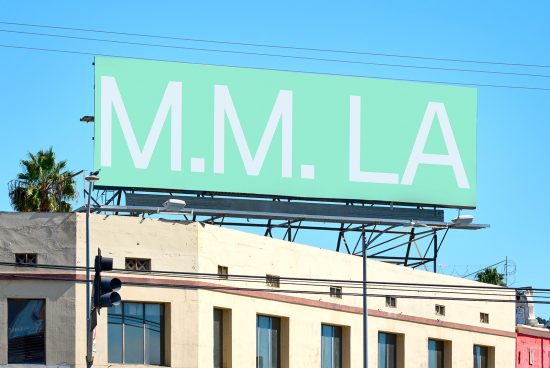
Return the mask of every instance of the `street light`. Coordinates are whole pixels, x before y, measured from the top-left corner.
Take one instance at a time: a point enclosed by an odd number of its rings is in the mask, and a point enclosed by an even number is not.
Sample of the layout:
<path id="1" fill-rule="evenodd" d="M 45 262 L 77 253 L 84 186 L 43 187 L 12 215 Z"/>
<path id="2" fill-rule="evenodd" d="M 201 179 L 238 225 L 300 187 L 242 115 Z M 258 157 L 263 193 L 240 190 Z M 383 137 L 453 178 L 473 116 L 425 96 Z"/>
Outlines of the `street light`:
<path id="1" fill-rule="evenodd" d="M 163 203 L 162 207 L 165 212 L 182 212 L 186 206 L 186 202 L 183 200 L 171 198 L 169 199 Z"/>
<path id="2" fill-rule="evenodd" d="M 91 331 L 90 330 L 90 293 L 90 232 L 89 230 L 91 195 L 94 183 L 99 180 L 99 170 L 94 172 L 90 172 L 89 175 L 85 176 L 85 181 L 89 183 L 88 200 L 86 210 L 86 347 L 87 351 L 86 358 L 87 367 L 91 367 L 93 362 L 92 349 L 90 338 Z"/>
<path id="3" fill-rule="evenodd" d="M 361 236 L 362 244 L 362 261 L 363 280 L 362 287 L 363 295 L 362 294 L 363 309 L 363 367 L 368 368 L 368 316 L 367 293 L 367 251 L 369 246 L 377 239 L 384 234 L 393 229 L 400 226 L 415 226 L 415 222 L 411 220 L 412 221 L 392 225 L 381 231 L 372 238 L 372 233 L 368 240 L 366 239 L 365 230 L 365 225 L 362 226 Z M 366 226 L 376 225 L 374 222 L 370 224 Z"/>
<path id="4" fill-rule="evenodd" d="M 469 215 L 465 214 L 467 215 L 460 215 L 453 219 L 452 220 L 453 225 L 457 226 L 461 226 L 470 225 L 473 221 L 474 217 L 473 215 Z"/>

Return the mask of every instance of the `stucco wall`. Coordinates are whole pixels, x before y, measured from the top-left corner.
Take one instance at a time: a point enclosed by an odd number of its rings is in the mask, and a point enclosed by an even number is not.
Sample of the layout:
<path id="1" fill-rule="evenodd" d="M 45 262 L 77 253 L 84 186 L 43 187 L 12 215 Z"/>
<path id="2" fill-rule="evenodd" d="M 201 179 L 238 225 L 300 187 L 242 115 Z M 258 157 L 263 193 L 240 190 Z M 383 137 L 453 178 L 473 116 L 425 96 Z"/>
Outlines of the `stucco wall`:
<path id="1" fill-rule="evenodd" d="M 100 247 L 104 256 L 114 258 L 114 268 L 124 268 L 125 257 L 150 258 L 154 271 L 217 273 L 218 265 L 228 266 L 230 274 L 258 275 L 260 283 L 213 279 L 193 281 L 187 277 L 161 274 L 120 274 L 125 283 L 121 292 L 123 300 L 165 303 L 170 324 L 166 342 L 170 345 L 167 363 L 174 367 L 208 367 L 212 365 L 212 330 L 213 307 L 231 309 L 233 368 L 254 367 L 256 340 L 256 314 L 265 314 L 283 317 L 288 324 L 288 351 L 290 367 L 319 367 L 321 323 L 346 326 L 350 353 L 349 367 L 360 367 L 362 358 L 361 297 L 347 296 L 337 299 L 324 295 L 265 293 L 230 293 L 225 290 L 196 290 L 201 284 L 258 288 L 266 288 L 263 277 L 267 274 L 295 277 L 352 280 L 361 280 L 361 258 L 331 251 L 263 237 L 234 230 L 195 223 L 188 224 L 135 217 L 91 215 L 91 259 Z M 435 316 L 435 300 L 399 298 L 400 292 L 370 289 L 372 293 L 397 295 L 397 308 L 386 308 L 384 298 L 369 297 L 369 359 L 371 367 L 375 367 L 377 359 L 377 332 L 382 331 L 403 334 L 405 367 L 417 368 L 427 366 L 427 338 L 452 340 L 453 367 L 468 367 L 472 365 L 472 345 L 477 344 L 495 347 L 496 368 L 514 367 L 514 303 L 436 301 L 446 306 L 446 317 Z M 40 263 L 85 265 L 85 214 L 13 214 L 0 214 L 0 260 L 13 262 L 13 252 L 41 252 Z M 48 364 L 68 362 L 84 367 L 85 345 L 85 288 L 84 283 L 0 281 L 0 312 L 5 309 L 5 299 L 20 292 L 33 297 L 47 296 L 48 326 L 58 326 L 48 333 Z M 479 285 L 474 282 L 369 260 L 368 265 L 368 280 L 375 281 L 463 285 Z M 96 366 L 107 366 L 107 310 L 103 312 L 98 320 Z M 327 292 L 328 286 L 291 285 L 282 281 L 281 289 L 309 289 Z M 6 336 L 0 333 L 0 363 L 5 362 Z M 479 312 L 490 313 L 490 324 L 482 324 L 479 320 Z M 5 330 L 6 318 L 0 319 L 0 331 Z M 344 292 L 361 292 L 361 289 L 344 288 Z M 431 293 L 422 295 L 436 296 L 449 294 Z M 10 268 L 11 272 L 22 272 L 20 268 Z M 410 295 L 415 291 L 409 290 L 403 293 Z M 52 271 L 40 269 L 40 273 Z"/>
<path id="2" fill-rule="evenodd" d="M 48 365 L 61 365 L 74 363 L 76 341 L 74 327 L 76 318 L 74 309 L 75 299 L 75 282 L 65 282 L 26 280 L 16 280 L 0 281 L 0 364 L 7 364 L 7 299 L 46 299 L 46 357 Z M 5 213 L 0 213 L 0 261 L 14 263 L 14 253 L 38 253 L 38 263 L 57 265 L 75 265 L 76 214 Z M 0 272 L 7 274 L 26 273 L 34 272 L 33 268 L 0 266 Z M 58 274 L 61 272 L 76 273 L 70 270 L 40 269 L 40 273 L 48 275 Z"/>
<path id="3" fill-rule="evenodd" d="M 216 273 L 218 265 L 228 265 L 230 274 L 235 274 L 264 276 L 270 274 L 291 277 L 315 278 L 362 281 L 362 258 L 332 251 L 251 234 L 235 230 L 206 225 L 199 228 L 199 271 L 207 273 Z M 515 303 L 494 303 L 479 301 L 470 301 L 464 302 L 444 300 L 399 298 L 400 294 L 411 296 L 446 297 L 450 296 L 495 299 L 494 295 L 484 295 L 458 294 L 459 289 L 439 289 L 443 292 L 416 292 L 414 286 L 408 286 L 406 291 L 398 291 L 396 287 L 369 285 L 368 293 L 381 295 L 388 294 L 397 296 L 397 308 L 385 308 L 385 297 L 370 297 L 368 303 L 370 309 L 383 310 L 398 314 L 405 314 L 471 325 L 505 330 L 513 333 L 515 326 Z M 460 278 L 369 260 L 367 268 L 367 278 L 369 282 L 380 282 L 438 284 L 466 286 L 479 286 L 484 284 Z M 345 296 L 340 300 L 332 298 L 328 295 L 308 295 L 304 294 L 299 297 L 360 307 L 362 307 L 362 296 Z M 446 316 L 435 316 L 435 304 L 442 304 L 446 306 Z M 281 289 L 303 290 L 305 286 L 288 284 L 281 280 Z M 343 287 L 343 292 L 362 293 L 361 284 L 356 284 L 355 288 Z M 480 323 L 480 312 L 490 313 L 490 324 Z M 307 286 L 307 290 L 329 291 L 325 285 L 317 288 Z M 225 281 L 224 284 L 235 285 L 242 285 L 242 282 Z M 246 287 L 258 287 L 258 283 L 246 283 Z M 515 301 L 514 293 L 509 293 L 509 301 Z M 497 291 L 487 291 L 488 294 L 493 294 Z M 472 294 L 473 290 L 462 290 Z M 447 291 L 456 292 L 448 295 Z"/>
<path id="4" fill-rule="evenodd" d="M 405 367 L 418 368 L 427 367 L 427 352 L 428 338 L 452 341 L 452 362 L 454 367 L 468 367 L 473 365 L 472 349 L 474 344 L 495 347 L 495 366 L 500 368 L 513 367 L 515 340 L 512 336 L 514 332 L 514 303 L 505 303 L 441 301 L 399 298 L 399 294 L 416 294 L 410 291 L 400 292 L 379 289 L 371 292 L 379 294 L 390 293 L 397 296 L 397 308 L 386 308 L 384 298 L 369 298 L 369 308 L 373 313 L 377 311 L 394 314 L 396 318 L 403 315 L 463 325 L 507 331 L 508 337 L 441 327 L 389 318 L 369 317 L 369 367 L 377 367 L 377 344 L 379 331 L 402 334 L 405 342 L 404 355 Z M 212 324 L 212 308 L 217 307 L 232 309 L 232 326 L 233 340 L 239 342 L 238 348 L 233 345 L 233 367 L 253 366 L 255 347 L 255 318 L 258 313 L 288 318 L 290 327 L 290 367 L 320 367 L 321 323 L 325 323 L 350 327 L 350 367 L 360 367 L 362 363 L 362 315 L 356 311 L 362 306 L 362 297 L 344 296 L 341 300 L 325 295 L 291 294 L 300 298 L 338 305 L 357 307 L 355 312 L 344 312 L 322 308 L 314 308 L 291 302 L 284 302 L 220 293 L 200 291 L 200 326 Z M 295 277 L 352 280 L 362 280 L 362 262 L 361 258 L 326 250 L 259 236 L 234 230 L 205 225 L 199 228 L 199 271 L 206 273 L 216 273 L 218 265 L 228 266 L 230 274 L 263 276 L 270 274 Z M 368 261 L 368 281 L 382 281 L 477 286 L 479 283 L 424 271 L 411 269 L 375 261 Z M 212 360 L 212 329 L 200 329 L 200 341 L 206 342 L 201 345 L 200 361 Z M 286 284 L 281 280 L 281 289 L 297 290 L 302 289 L 328 291 L 328 286 L 317 287 Z M 252 282 L 245 283 L 228 280 L 221 284 L 265 289 L 265 284 Z M 435 303 L 446 305 L 446 316 L 435 316 Z M 490 313 L 490 324 L 480 322 L 480 312 Z M 349 290 L 344 287 L 344 292 L 361 292 L 361 288 Z M 436 296 L 449 294 L 431 293 L 418 295 Z"/>
<path id="5" fill-rule="evenodd" d="M 152 270 L 196 272 L 198 268 L 197 243 L 197 224 L 184 225 L 171 221 L 165 221 L 136 217 L 93 215 L 90 218 L 90 237 L 92 260 L 100 247 L 103 256 L 113 258 L 113 268 L 125 269 L 125 257 L 150 258 Z M 199 367 L 197 355 L 198 308 L 197 291 L 178 288 L 146 287 L 132 286 L 126 282 L 121 292 L 124 301 L 151 302 L 164 303 L 169 315 L 171 327 L 166 340 L 170 343 L 169 353 L 166 355 L 167 363 L 174 367 Z M 94 359 L 94 365 L 98 367 L 111 365 L 107 363 L 107 310 L 104 311 L 98 320 L 98 351 Z M 81 265 L 85 264 L 85 214 L 77 214 L 77 264 Z M 85 306 L 84 299 L 77 299 L 76 312 L 78 316 L 85 315 Z M 85 345 L 80 343 L 77 347 L 77 357 L 85 357 Z M 150 275 L 146 274 L 122 274 L 121 277 L 130 278 L 143 278 Z M 170 280 L 174 278 L 156 274 L 156 280 Z M 84 295 L 84 287 L 80 287 L 80 295 Z M 84 362 L 81 358 L 76 362 Z M 84 329 L 80 333 L 83 337 Z M 85 325 L 81 323 L 78 328 Z"/>
<path id="6" fill-rule="evenodd" d="M 516 353 L 516 367 L 520 368 L 524 367 L 537 368 L 546 368 L 550 367 L 550 332 L 546 329 L 532 328 L 525 326 L 518 326 Z M 530 358 L 531 350 L 533 355 L 533 363 L 531 363 Z"/>

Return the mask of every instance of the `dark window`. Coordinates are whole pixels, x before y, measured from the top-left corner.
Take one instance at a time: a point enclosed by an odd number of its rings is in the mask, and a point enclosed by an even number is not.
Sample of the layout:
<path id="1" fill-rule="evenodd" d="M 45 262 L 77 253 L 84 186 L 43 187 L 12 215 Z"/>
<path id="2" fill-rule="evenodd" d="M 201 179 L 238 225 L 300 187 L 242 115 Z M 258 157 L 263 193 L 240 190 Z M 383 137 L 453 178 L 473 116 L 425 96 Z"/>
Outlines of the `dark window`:
<path id="1" fill-rule="evenodd" d="M 378 368 L 396 368 L 397 356 L 397 335 L 387 333 L 379 332 L 378 337 L 378 351 L 379 357 Z"/>
<path id="2" fill-rule="evenodd" d="M 445 316 L 445 306 L 441 305 L 435 305 L 435 311 L 436 315 L 443 316 Z"/>
<path id="3" fill-rule="evenodd" d="M 280 286 L 280 276 L 272 275 L 268 275 L 270 274 L 266 275 L 266 284 L 267 286 L 279 288 Z"/>
<path id="4" fill-rule="evenodd" d="M 218 268 L 218 272 L 219 278 L 224 279 L 228 279 L 228 267 L 226 266 L 220 266 L 219 264 Z"/>
<path id="5" fill-rule="evenodd" d="M 330 297 L 337 298 L 341 299 L 342 297 L 342 287 L 338 287 L 332 286 L 330 288 Z"/>
<path id="6" fill-rule="evenodd" d="M 281 329 L 280 327 L 281 323 L 279 318 L 259 315 L 257 317 L 257 337 L 256 360 L 256 368 L 280 368 L 280 341 Z"/>
<path id="7" fill-rule="evenodd" d="M 342 328 L 337 326 L 326 325 L 322 325 L 321 350 L 321 368 L 342 368 Z"/>
<path id="8" fill-rule="evenodd" d="M 386 307 L 396 308 L 396 297 L 388 296 L 386 298 Z"/>
<path id="9" fill-rule="evenodd" d="M 37 254 L 35 253 L 19 253 L 15 254 L 15 263 L 18 265 L 36 265 L 37 263 Z"/>
<path id="10" fill-rule="evenodd" d="M 474 359 L 474 368 L 488 368 L 488 348 L 484 346 L 482 346 L 474 345 L 473 351 Z"/>
<path id="11" fill-rule="evenodd" d="M 46 364 L 45 349 L 45 300 L 39 299 L 8 299 L 8 364 Z"/>
<path id="12" fill-rule="evenodd" d="M 151 269 L 151 259 L 133 258 L 125 258 L 125 269 L 128 270 L 146 271 L 150 271 Z"/>
<path id="13" fill-rule="evenodd" d="M 428 340 L 429 360 L 429 368 L 444 368 L 444 341 L 438 340 L 434 340 L 430 339 Z"/>
<path id="14" fill-rule="evenodd" d="M 214 333 L 213 350 L 214 368 L 224 368 L 223 351 L 223 310 L 219 309 L 214 309 L 213 319 L 214 325 Z"/>
<path id="15" fill-rule="evenodd" d="M 489 323 L 489 314 L 485 313 L 480 313 L 480 322 L 483 323 Z"/>
<path id="16" fill-rule="evenodd" d="M 118 306 L 109 308 L 108 315 L 108 359 L 109 363 L 162 365 L 164 361 L 164 306 L 161 304 L 149 304 L 124 302 Z"/>

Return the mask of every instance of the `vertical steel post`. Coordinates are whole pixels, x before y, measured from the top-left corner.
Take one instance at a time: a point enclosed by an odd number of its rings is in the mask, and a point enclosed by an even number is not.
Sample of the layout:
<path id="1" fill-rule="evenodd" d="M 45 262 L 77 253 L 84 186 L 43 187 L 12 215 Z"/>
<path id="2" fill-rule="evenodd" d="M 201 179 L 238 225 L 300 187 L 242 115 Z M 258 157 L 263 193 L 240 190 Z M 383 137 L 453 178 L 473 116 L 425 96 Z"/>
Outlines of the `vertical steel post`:
<path id="1" fill-rule="evenodd" d="M 365 230 L 363 225 L 362 232 L 363 254 L 362 253 L 363 269 L 363 367 L 368 368 L 368 342 L 367 319 L 367 272 L 367 262 L 366 251 L 367 246 L 365 236 Z"/>
<path id="2" fill-rule="evenodd" d="M 90 209 L 91 197 L 93 182 L 89 180 L 89 186 L 88 199 L 86 211 L 86 361 L 87 367 L 92 367 L 90 352 L 88 347 L 90 346 L 90 226 L 89 222 L 90 216 Z"/>
<path id="3" fill-rule="evenodd" d="M 434 273 L 437 273 L 437 261 L 438 251 L 438 247 L 437 230 L 434 230 L 433 238 L 434 250 L 433 270 Z"/>
<path id="4" fill-rule="evenodd" d="M 508 262 L 507 257 L 506 255 L 505 262 L 505 286 L 508 286 L 508 282 L 507 278 L 508 274 Z"/>

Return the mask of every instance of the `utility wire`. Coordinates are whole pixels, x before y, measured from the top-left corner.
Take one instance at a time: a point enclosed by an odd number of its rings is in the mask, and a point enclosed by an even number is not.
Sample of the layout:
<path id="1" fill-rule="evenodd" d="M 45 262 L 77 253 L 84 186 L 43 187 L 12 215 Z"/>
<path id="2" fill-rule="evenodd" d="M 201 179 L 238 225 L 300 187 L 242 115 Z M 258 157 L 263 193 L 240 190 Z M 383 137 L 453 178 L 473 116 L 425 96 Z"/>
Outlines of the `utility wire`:
<path id="1" fill-rule="evenodd" d="M 389 77 L 382 77 L 366 75 L 341 74 L 335 73 L 315 73 L 310 71 L 290 70 L 267 68 L 238 67 L 234 66 L 233 67 L 244 69 L 264 70 L 288 72 L 298 72 L 308 74 L 325 75 L 347 77 L 369 78 L 373 79 L 412 82 L 427 83 L 473 87 L 479 87 L 500 88 L 539 91 L 550 91 L 550 88 L 529 86 L 506 85 L 500 84 L 465 83 L 460 82 L 419 79 L 412 79 Z M 134 57 L 126 55 L 118 54 L 95 53 L 83 51 L 79 51 L 25 46 L 9 44 L 0 44 L 0 47 L 33 51 L 72 54 L 79 55 L 92 56 L 115 57 L 139 60 L 173 62 L 182 62 L 177 60 L 159 59 L 140 57 Z M 185 62 L 188 64 L 201 65 L 222 66 L 227 67 L 227 65 L 215 64 L 209 64 L 193 63 Z"/>
<path id="2" fill-rule="evenodd" d="M 255 288 L 230 286 L 216 285 L 176 285 L 159 282 L 155 284 L 131 281 L 131 286 L 156 287 L 160 287 L 182 289 L 201 290 L 224 291 L 250 291 L 274 293 L 315 295 L 330 295 L 330 291 L 297 290 L 293 289 Z M 400 294 L 396 296 L 405 299 L 428 300 L 447 300 L 456 301 L 479 302 L 516 303 L 516 299 L 510 296 L 506 299 L 469 298 L 434 296 L 416 295 L 408 295 Z M 63 281 L 85 283 L 86 281 L 63 277 L 27 275 L 5 275 L 0 274 L 0 280 L 5 279 L 39 280 L 46 281 Z M 367 297 L 377 297 L 384 298 L 388 296 L 388 293 L 379 294 L 371 293 L 367 293 Z M 550 301 L 540 300 L 533 300 L 528 303 L 539 304 L 550 304 Z M 352 296 L 363 296 L 363 293 L 352 293 L 343 291 L 341 295 Z"/>
<path id="3" fill-rule="evenodd" d="M 461 59 L 399 54 L 337 49 L 333 49 L 293 46 L 273 44 L 239 42 L 219 40 L 161 35 L 153 34 L 136 33 L 83 28 L 69 27 L 39 24 L 20 23 L 14 22 L 0 21 L 0 24 L 39 28 L 63 30 L 127 36 L 152 38 L 170 40 L 185 41 L 226 45 L 283 49 L 299 51 L 304 51 L 334 53 L 356 55 L 364 55 L 423 60 L 465 63 L 524 67 L 550 68 L 550 65 L 508 62 L 484 60 Z"/>
<path id="4" fill-rule="evenodd" d="M 496 263 L 485 267 L 478 270 L 474 272 L 468 274 L 462 277 L 462 278 L 466 278 L 483 271 L 489 268 L 492 268 L 502 263 L 506 262 L 506 260 L 502 260 L 502 261 Z"/>
<path id="5" fill-rule="evenodd" d="M 271 57 L 292 59 L 336 63 L 390 67 L 416 69 L 444 71 L 478 73 L 531 77 L 550 78 L 550 75 L 499 71 L 489 70 L 450 68 L 442 67 L 424 66 L 403 64 L 385 63 L 371 62 L 354 60 L 334 59 L 316 57 L 256 52 L 205 48 L 170 45 L 116 40 L 87 37 L 76 36 L 34 32 L 0 29 L 0 32 L 38 36 L 71 39 L 88 41 L 110 43 L 139 46 L 165 48 L 193 51 L 245 55 L 252 56 Z"/>
<path id="6" fill-rule="evenodd" d="M 439 289 L 449 290 L 450 289 L 457 289 L 490 290 L 502 292 L 514 292 L 517 290 L 527 290 L 524 288 L 510 288 L 488 285 L 472 285 L 438 284 L 409 283 L 377 281 L 367 281 L 367 284 L 374 286 L 410 287 L 434 289 L 431 292 L 439 292 Z M 145 276 L 154 276 L 188 278 L 216 280 L 222 280 L 219 274 L 215 273 L 186 272 L 153 270 L 149 271 L 118 269 L 114 269 L 106 272 Z M 339 284 L 349 288 L 356 287 L 348 285 L 357 285 L 362 287 L 363 281 L 357 280 L 346 280 L 298 277 L 288 277 L 280 276 L 279 280 L 286 284 L 292 284 L 292 282 L 310 282 L 302 285 L 319 286 L 325 286 Z M 83 266 L 57 265 L 24 265 L 8 262 L 0 262 L 0 266 L 4 266 L 22 268 L 38 268 L 83 271 L 87 268 Z M 258 282 L 265 282 L 265 276 L 231 274 L 227 276 L 230 281 Z M 529 288 L 528 290 L 550 293 L 550 289 L 534 288 Z"/>

